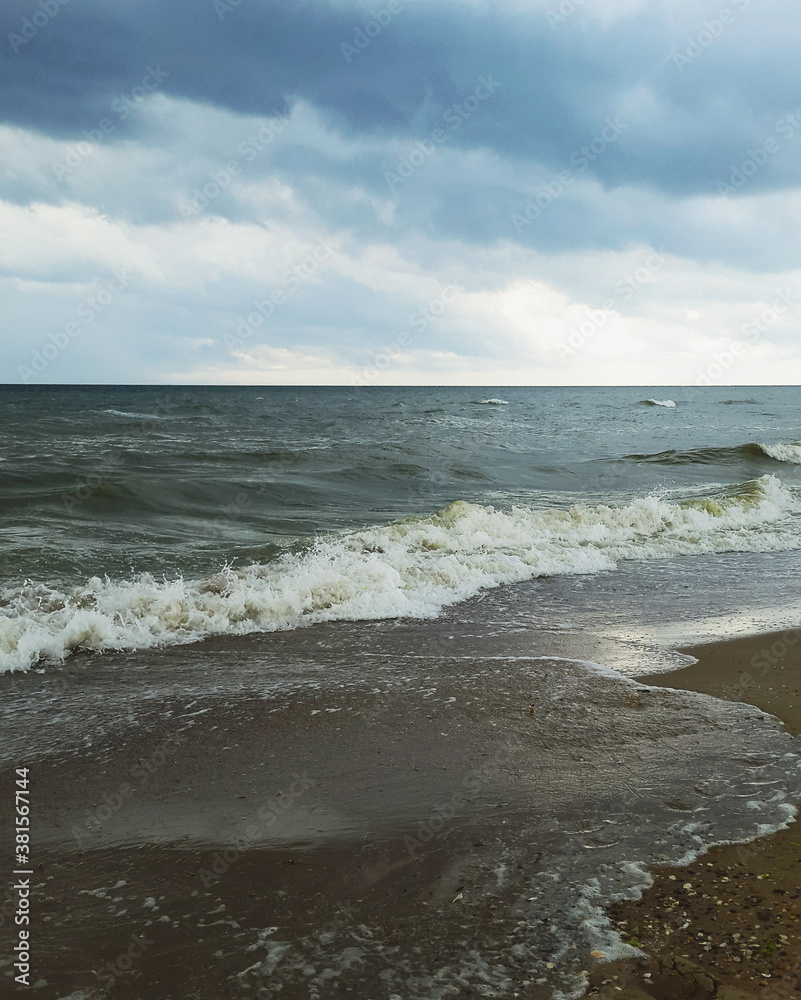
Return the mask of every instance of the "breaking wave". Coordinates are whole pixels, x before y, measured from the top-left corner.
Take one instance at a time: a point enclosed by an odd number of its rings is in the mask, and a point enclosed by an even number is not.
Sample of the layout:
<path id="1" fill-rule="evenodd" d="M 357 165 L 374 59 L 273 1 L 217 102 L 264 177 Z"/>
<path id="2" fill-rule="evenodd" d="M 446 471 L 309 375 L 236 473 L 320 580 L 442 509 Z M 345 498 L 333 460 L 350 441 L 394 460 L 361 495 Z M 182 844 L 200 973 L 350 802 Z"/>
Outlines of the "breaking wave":
<path id="1" fill-rule="evenodd" d="M 755 442 L 729 447 L 713 447 L 692 449 L 685 451 L 671 450 L 650 454 L 633 454 L 624 456 L 625 460 L 668 465 L 700 464 L 704 465 L 727 464 L 740 459 L 770 459 L 791 464 L 801 464 L 801 443 L 785 443 L 767 444 Z"/>
<path id="2" fill-rule="evenodd" d="M 568 509 L 516 506 L 506 511 L 458 500 L 431 516 L 410 518 L 380 526 L 317 537 L 301 549 L 285 549 L 274 560 L 238 568 L 228 567 L 204 579 L 159 579 L 148 573 L 121 580 L 96 577 L 68 592 L 34 582 L 0 592 L 0 670 L 26 669 L 40 661 L 58 661 L 78 650 L 137 649 L 196 641 L 210 636 L 284 630 L 324 621 L 436 616 L 443 607 L 468 598 L 485 589 L 542 576 L 594 573 L 615 568 L 617 561 L 740 551 L 774 551 L 801 548 L 801 534 L 792 515 L 801 509 L 793 494 L 771 475 L 739 485 L 677 500 L 645 495 L 619 507 L 578 505 Z"/>
<path id="3" fill-rule="evenodd" d="M 778 443 L 774 445 L 760 444 L 757 446 L 767 455 L 775 460 L 792 464 L 801 464 L 801 443 Z"/>

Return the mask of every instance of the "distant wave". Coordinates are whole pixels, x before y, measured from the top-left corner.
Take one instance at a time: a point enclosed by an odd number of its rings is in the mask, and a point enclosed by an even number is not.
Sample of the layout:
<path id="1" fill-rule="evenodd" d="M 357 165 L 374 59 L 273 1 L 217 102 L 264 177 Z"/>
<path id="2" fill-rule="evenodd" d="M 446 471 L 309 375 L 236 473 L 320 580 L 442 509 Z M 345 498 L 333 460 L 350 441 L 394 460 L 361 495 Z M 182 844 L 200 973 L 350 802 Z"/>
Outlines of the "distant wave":
<path id="1" fill-rule="evenodd" d="M 779 443 L 771 445 L 754 442 L 730 447 L 715 447 L 692 449 L 685 451 L 671 450 L 650 454 L 632 454 L 623 457 L 627 460 L 649 463 L 671 465 L 697 464 L 702 465 L 730 464 L 734 461 L 745 459 L 755 460 L 766 459 L 792 464 L 801 464 L 801 443 Z"/>
<path id="2" fill-rule="evenodd" d="M 157 415 L 134 412 L 122 411 L 114 409 L 104 409 L 103 412 L 107 414 L 131 419 L 144 420 L 160 420 L 165 418 Z"/>
<path id="3" fill-rule="evenodd" d="M 640 405 L 657 406 L 671 408 L 676 408 L 676 403 L 672 400 L 645 399 L 640 401 Z"/>
<path id="4" fill-rule="evenodd" d="M 474 401 L 475 405 L 509 405 L 508 401 L 498 398 L 491 398 L 483 400 Z"/>
<path id="5" fill-rule="evenodd" d="M 25 669 L 43 660 L 59 661 L 76 650 L 138 649 L 197 641 L 209 636 L 285 630 L 323 621 L 436 616 L 442 608 L 493 587 L 537 577 L 567 574 L 588 574 L 614 569 L 617 561 L 738 551 L 771 551 L 801 548 L 801 535 L 791 515 L 800 509 L 795 497 L 772 475 L 710 494 L 672 502 L 649 494 L 620 507 L 576 505 L 570 510 L 521 506 L 506 510 L 458 501 L 430 516 L 410 518 L 380 526 L 329 535 L 312 540 L 305 549 L 285 549 L 276 559 L 236 569 L 229 567 L 205 579 L 159 579 L 147 573 L 122 580 L 96 577 L 68 592 L 28 581 L 21 589 L 0 591 L 0 670 Z"/>

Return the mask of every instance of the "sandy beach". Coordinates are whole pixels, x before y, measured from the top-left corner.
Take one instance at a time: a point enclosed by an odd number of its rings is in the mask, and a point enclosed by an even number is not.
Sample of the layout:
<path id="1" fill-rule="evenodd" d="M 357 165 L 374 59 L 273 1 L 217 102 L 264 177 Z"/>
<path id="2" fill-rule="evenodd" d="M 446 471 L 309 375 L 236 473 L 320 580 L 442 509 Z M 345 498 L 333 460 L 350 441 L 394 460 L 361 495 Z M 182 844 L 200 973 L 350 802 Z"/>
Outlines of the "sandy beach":
<path id="1" fill-rule="evenodd" d="M 677 809 L 640 815 L 677 795 L 676 786 L 659 785 L 671 769 L 684 768 L 686 786 L 737 730 L 743 748 L 762 718 L 732 703 L 730 716 L 709 713 L 695 689 L 778 710 L 783 700 L 796 705 L 801 676 L 795 644 L 770 670 L 752 667 L 754 656 L 778 637 L 761 637 L 692 650 L 701 662 L 687 670 L 629 681 L 609 673 L 582 673 L 576 661 L 490 658 L 392 657 L 371 666 L 372 686 L 348 684 L 332 659 L 326 665 L 328 688 L 286 695 L 249 689 L 243 672 L 229 690 L 191 695 L 193 671 L 229 646 L 178 647 L 135 660 L 75 662 L 40 675 L 6 675 L 6 697 L 21 707 L 9 746 L 59 721 L 58 741 L 32 772 L 36 823 L 32 895 L 35 995 L 44 998 L 178 998 L 353 996 L 517 996 L 545 1000 L 563 980 L 552 979 L 543 957 L 563 947 L 547 928 L 569 918 L 577 887 L 607 866 L 656 844 Z M 746 846 L 717 849 L 686 869 L 667 869 L 641 902 L 617 905 L 612 915 L 624 939 L 648 952 L 650 959 L 594 969 L 591 988 L 612 996 L 705 996 L 720 982 L 761 992 L 781 981 L 795 984 L 798 834 L 792 829 Z M 318 648 L 320 631 L 266 638 L 241 644 L 260 671 L 270 648 L 278 658 Z M 569 969 L 592 972 L 589 945 L 576 939 Z M 631 797 L 631 760 L 653 797 Z M 1 934 L 12 936 L 10 900 L 3 903 Z M 738 768 L 748 770 L 753 754 L 742 748 Z M 3 795 L 10 796 L 13 774 L 2 773 Z M 782 714 L 796 733 L 800 715 Z M 722 749 L 716 767 L 728 766 Z"/>
<path id="2" fill-rule="evenodd" d="M 590 995 L 625 998 L 716 998 L 720 1000 L 743 1000 L 756 996 L 780 999 L 801 993 L 801 834 L 797 821 L 785 830 L 747 844 L 717 847 L 686 868 L 663 869 L 640 901 L 615 905 L 612 915 L 621 934 L 648 954 L 648 959 L 603 965 L 593 973 Z M 698 663 L 677 672 L 642 679 L 650 684 L 704 692 L 720 698 L 751 703 L 780 718 L 794 735 L 801 733 L 801 632 L 795 630 L 713 643 L 682 650 L 698 658 Z"/>

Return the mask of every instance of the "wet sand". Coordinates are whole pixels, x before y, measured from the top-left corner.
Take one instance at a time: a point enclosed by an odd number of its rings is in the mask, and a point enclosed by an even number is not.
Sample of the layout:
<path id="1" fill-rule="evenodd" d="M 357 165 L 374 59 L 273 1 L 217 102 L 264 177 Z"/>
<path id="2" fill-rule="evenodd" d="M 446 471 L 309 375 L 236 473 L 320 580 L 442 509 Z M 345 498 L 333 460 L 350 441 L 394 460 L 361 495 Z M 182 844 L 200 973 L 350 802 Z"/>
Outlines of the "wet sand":
<path id="1" fill-rule="evenodd" d="M 180 647 L 121 663 L 74 664 L 47 675 L 6 679 L 7 692 L 32 712 L 9 736 L 53 745 L 34 769 L 35 857 L 33 993 L 43 1000 L 215 1000 L 229 998 L 432 997 L 447 980 L 449 996 L 512 996 L 543 1000 L 552 994 L 547 971 L 532 975 L 530 930 L 539 878 L 551 876 L 553 852 L 576 816 L 628 801 L 630 773 L 618 763 L 637 759 L 638 774 L 656 781 L 666 762 L 696 746 L 706 761 L 725 723 L 695 715 L 693 698 L 636 693 L 641 687 L 687 687 L 741 700 L 778 702 L 801 689 L 796 647 L 768 670 L 750 665 L 764 638 L 704 648 L 700 665 L 629 686 L 592 676 L 577 686 L 573 670 L 528 662 L 411 657 L 398 673 L 397 656 L 371 668 L 371 686 L 347 687 L 350 667 L 326 663 L 327 689 L 290 694 L 236 688 L 190 693 L 199 654 Z M 723 918 L 748 922 L 768 965 L 746 954 L 730 982 L 752 986 L 757 973 L 770 972 L 774 983 L 796 959 L 794 866 L 801 854 L 790 832 L 665 875 L 642 903 L 615 908 L 622 933 L 652 951 L 652 962 L 597 969 L 595 988 L 629 995 L 693 997 L 707 980 L 668 969 L 664 962 L 692 961 L 719 978 L 720 949 L 674 947 L 678 915 L 696 906 L 699 929 L 710 908 L 718 928 Z M 574 741 L 578 705 L 592 727 L 591 754 Z M 0 939 L 11 939 L 9 897 L 0 903 Z M 732 662 L 759 674 L 732 684 Z M 223 643 L 203 646 L 202 656 L 232 654 Z M 0 774 L 0 794 L 8 801 L 13 774 Z M 544 738 L 542 706 L 548 706 L 553 738 Z M 532 816 L 531 802 L 547 803 L 552 813 Z"/>
<path id="2" fill-rule="evenodd" d="M 801 825 L 797 821 L 785 830 L 747 844 L 717 847 L 684 869 L 663 869 L 640 901 L 617 904 L 611 913 L 622 937 L 646 951 L 646 959 L 606 964 L 594 971 L 589 994 L 633 1000 L 648 998 L 742 1000 L 756 996 L 776 1000 L 801 995 Z M 801 735 L 801 630 L 707 644 L 682 650 L 698 658 L 698 663 L 676 672 L 642 679 L 649 684 L 703 692 L 728 700 L 747 702 L 781 719 L 792 734 Z"/>

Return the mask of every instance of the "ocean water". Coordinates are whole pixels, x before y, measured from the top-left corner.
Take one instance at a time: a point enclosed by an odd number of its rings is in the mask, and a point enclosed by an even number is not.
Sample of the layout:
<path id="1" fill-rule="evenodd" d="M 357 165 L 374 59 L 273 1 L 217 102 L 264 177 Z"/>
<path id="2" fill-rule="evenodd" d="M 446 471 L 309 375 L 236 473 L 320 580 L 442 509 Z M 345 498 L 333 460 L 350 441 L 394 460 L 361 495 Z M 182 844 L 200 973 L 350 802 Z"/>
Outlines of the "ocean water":
<path id="1" fill-rule="evenodd" d="M 356 911 L 347 942 L 318 928 L 331 920 L 310 910 L 303 934 L 285 927 L 222 929 L 219 947 L 239 954 L 253 986 L 282 987 L 284 997 L 326 995 L 325 983 L 346 983 L 356 936 L 362 969 L 374 968 L 377 997 L 429 1000 L 469 988 L 484 996 L 513 997 L 524 980 L 542 996 L 577 996 L 594 950 L 609 956 L 632 953 L 605 922 L 604 904 L 641 891 L 654 864 L 685 862 L 714 843 L 743 841 L 788 823 L 801 796 L 798 744 L 773 720 L 749 706 L 640 685 L 635 678 L 688 662 L 675 648 L 683 640 L 797 626 L 801 580 L 801 390 L 797 388 L 189 388 L 40 386 L 0 388 L 0 664 L 5 758 L 52 769 L 72 760 L 101 775 L 126 767 L 120 733 L 204 733 L 212 782 L 229 818 L 238 816 L 244 794 L 213 768 L 230 759 L 239 706 L 270 702 L 267 748 L 308 769 L 328 792 L 262 833 L 257 846 L 291 844 L 308 836 L 308 822 L 329 837 L 358 841 L 397 826 L 404 811 L 428 814 L 468 780 L 443 746 L 462 739 L 484 771 L 473 803 L 445 832 L 467 852 L 479 837 L 493 857 L 476 868 L 460 919 L 473 946 L 463 954 L 421 953 L 417 941 L 438 941 L 437 922 L 454 920 L 449 900 L 407 940 Z M 92 834 L 97 849 L 145 843 L 218 844 L 238 834 L 200 805 L 194 818 L 135 801 Z M 383 775 L 360 741 L 414 719 L 402 737 L 432 768 L 427 791 L 396 776 L 395 805 L 352 796 L 350 773 L 379 784 Z M 76 847 L 61 816 L 39 834 L 50 847 Z M 470 924 L 488 899 L 500 914 L 492 934 Z M 192 764 L 175 761 L 169 779 L 192 785 Z M 312 744 L 299 717 L 316 720 Z"/>
<path id="2" fill-rule="evenodd" d="M 155 388 L 93 387 L 4 387 L 0 393 L 0 533 L 4 551 L 0 599 L 0 670 L 21 670 L 83 650 L 138 649 L 225 634 L 255 633 L 325 621 L 437 616 L 445 608 L 492 588 L 538 578 L 607 574 L 629 564 L 692 557 L 680 570 L 716 581 L 708 602 L 701 594 L 693 613 L 716 613 L 725 553 L 789 553 L 801 546 L 801 451 L 797 388 L 598 389 L 515 388 L 502 391 L 447 388 Z M 758 600 L 779 605 L 792 593 L 792 580 L 774 580 Z"/>

